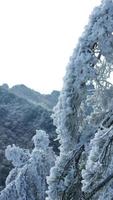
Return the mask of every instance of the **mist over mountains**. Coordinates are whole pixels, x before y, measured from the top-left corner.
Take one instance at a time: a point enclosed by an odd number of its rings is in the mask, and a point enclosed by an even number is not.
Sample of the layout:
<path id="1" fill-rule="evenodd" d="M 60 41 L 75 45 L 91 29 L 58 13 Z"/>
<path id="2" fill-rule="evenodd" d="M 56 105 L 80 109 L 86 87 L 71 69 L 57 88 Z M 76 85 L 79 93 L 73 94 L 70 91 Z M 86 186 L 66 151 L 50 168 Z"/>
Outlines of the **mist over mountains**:
<path id="1" fill-rule="evenodd" d="M 25 148 L 31 148 L 32 146 L 31 139 L 35 133 L 36 129 L 42 129 L 46 131 L 49 135 L 50 140 L 53 147 L 56 152 L 57 150 L 57 145 L 55 141 L 54 143 L 54 140 L 56 136 L 55 128 L 57 128 L 53 125 L 53 121 L 51 117 L 53 107 L 55 106 L 58 100 L 59 93 L 58 91 L 54 91 L 50 94 L 46 95 L 41 94 L 29 88 L 24 85 L 16 85 L 11 88 L 9 88 L 7 84 L 3 84 L 5 85 L 0 86 L 0 164 L 1 162 L 0 171 L 0 183 L 1 189 L 4 185 L 4 183 L 6 176 L 7 176 L 11 166 L 6 160 L 4 156 L 4 151 L 7 145 L 15 143 L 18 146 Z"/>

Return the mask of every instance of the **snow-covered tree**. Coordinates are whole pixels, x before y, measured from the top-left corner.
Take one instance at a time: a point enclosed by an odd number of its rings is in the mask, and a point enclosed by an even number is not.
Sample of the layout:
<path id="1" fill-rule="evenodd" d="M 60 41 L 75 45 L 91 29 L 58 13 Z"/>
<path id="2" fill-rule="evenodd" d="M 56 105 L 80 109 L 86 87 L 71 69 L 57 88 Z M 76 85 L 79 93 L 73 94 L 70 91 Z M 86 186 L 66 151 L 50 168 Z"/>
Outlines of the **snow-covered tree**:
<path id="1" fill-rule="evenodd" d="M 10 172 L 7 178 L 6 179 L 6 188 L 2 191 L 1 192 L 0 196 L 0 200 L 14 200 L 19 199 L 19 197 L 17 193 L 16 183 L 15 181 L 22 168 L 27 162 L 30 157 L 30 154 L 28 150 L 25 150 L 15 146 L 16 145 L 8 145 L 5 151 L 5 155 L 7 159 L 7 160 L 11 161 L 14 167 Z"/>
<path id="2" fill-rule="evenodd" d="M 95 132 L 97 132 L 100 125 L 104 118 L 107 111 L 107 108 L 103 106 L 106 103 L 103 100 L 108 98 L 105 98 L 105 91 L 109 90 L 111 85 L 108 81 L 109 76 L 113 69 L 113 0 L 103 0 L 100 6 L 94 9 L 93 13 L 90 17 L 89 23 L 86 27 L 84 32 L 82 36 L 79 40 L 77 47 L 75 49 L 68 65 L 66 74 L 64 78 L 64 85 L 57 105 L 53 116 L 54 122 L 57 127 L 58 138 L 61 144 L 60 149 L 60 155 L 55 162 L 55 166 L 51 169 L 50 174 L 47 180 L 49 185 L 48 196 L 47 200 L 72 200 L 85 198 L 84 194 L 81 190 L 82 185 L 81 180 L 82 180 L 81 171 L 85 164 L 89 151 L 91 148 L 88 144 L 91 137 L 94 137 Z M 87 86 L 93 83 L 95 92 L 92 96 L 91 100 L 89 100 L 88 87 Z M 89 108 L 91 105 L 91 112 L 89 117 L 87 113 L 86 114 L 84 108 L 86 107 L 88 100 L 89 102 Z"/>
<path id="3" fill-rule="evenodd" d="M 0 200 L 45 200 L 46 195 L 45 191 L 47 190 L 46 176 L 50 175 L 49 174 L 50 168 L 54 165 L 55 159 L 55 155 L 51 147 L 49 147 L 49 140 L 48 135 L 44 132 L 46 131 L 38 130 L 37 129 L 36 134 L 33 138 L 34 146 L 35 146 L 31 153 L 29 155 L 29 151 L 24 150 L 19 148 L 14 145 L 12 147 L 8 146 L 6 150 L 6 156 L 8 160 L 11 160 L 15 168 L 10 172 L 8 178 L 7 176 L 6 184 L 6 188 L 1 192 L 0 196 Z"/>
<path id="4" fill-rule="evenodd" d="M 21 169 L 26 163 L 30 157 L 30 155 L 29 150 L 23 149 L 18 147 L 13 144 L 12 146 L 10 145 L 8 145 L 5 151 L 5 156 L 7 159 L 8 160 L 12 162 L 12 164 L 14 167 L 10 172 L 7 178 L 6 179 L 6 186 L 15 179 Z"/>

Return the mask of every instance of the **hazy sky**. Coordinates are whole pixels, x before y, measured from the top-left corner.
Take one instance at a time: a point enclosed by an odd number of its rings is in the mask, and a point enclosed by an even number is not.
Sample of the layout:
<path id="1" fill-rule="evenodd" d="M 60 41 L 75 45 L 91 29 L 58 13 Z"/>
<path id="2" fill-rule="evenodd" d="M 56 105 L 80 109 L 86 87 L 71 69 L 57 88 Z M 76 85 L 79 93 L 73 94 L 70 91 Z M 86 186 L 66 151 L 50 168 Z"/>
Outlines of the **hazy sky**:
<path id="1" fill-rule="evenodd" d="M 7 83 L 11 86 L 17 84 L 24 84 L 42 93 L 49 93 L 55 89 L 60 90 L 62 87 L 62 79 L 65 73 L 65 69 L 69 59 L 76 45 L 78 39 L 83 31 L 83 27 L 87 24 L 89 15 L 94 6 L 98 5 L 101 0 L 1 0 L 0 3 L 0 84 Z"/>

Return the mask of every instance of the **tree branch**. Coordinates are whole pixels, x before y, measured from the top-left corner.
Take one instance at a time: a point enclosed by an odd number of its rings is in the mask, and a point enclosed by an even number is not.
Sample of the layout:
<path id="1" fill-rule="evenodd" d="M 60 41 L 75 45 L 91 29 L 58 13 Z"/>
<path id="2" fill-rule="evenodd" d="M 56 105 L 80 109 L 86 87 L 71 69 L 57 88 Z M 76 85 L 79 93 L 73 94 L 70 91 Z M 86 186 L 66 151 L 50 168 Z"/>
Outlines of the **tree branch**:
<path id="1" fill-rule="evenodd" d="M 96 187 L 94 189 L 85 199 L 87 200 L 91 200 L 91 199 L 96 193 L 97 192 L 103 187 L 112 179 L 113 179 L 113 172 L 112 174 L 108 176 L 105 180 L 102 181 L 104 182 L 102 182 Z"/>

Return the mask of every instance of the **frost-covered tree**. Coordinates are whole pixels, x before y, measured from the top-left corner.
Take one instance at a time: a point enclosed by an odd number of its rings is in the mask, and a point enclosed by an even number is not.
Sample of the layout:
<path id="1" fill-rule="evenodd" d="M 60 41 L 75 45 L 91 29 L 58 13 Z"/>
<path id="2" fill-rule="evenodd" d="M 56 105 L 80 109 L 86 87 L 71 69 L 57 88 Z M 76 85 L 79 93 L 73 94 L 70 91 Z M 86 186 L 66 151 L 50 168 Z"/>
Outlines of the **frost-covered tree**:
<path id="1" fill-rule="evenodd" d="M 38 130 L 37 129 L 36 134 L 33 138 L 34 148 L 30 154 L 29 153 L 29 152 L 19 148 L 14 145 L 12 147 L 8 146 L 6 150 L 6 156 L 8 160 L 11 160 L 15 168 L 9 173 L 9 175 L 6 180 L 6 188 L 1 192 L 0 196 L 0 200 L 45 200 L 46 195 L 45 191 L 47 190 L 46 176 L 50 175 L 49 174 L 50 169 L 54 164 L 55 159 L 55 155 L 51 147 L 49 147 L 49 140 L 48 135 L 44 132 L 46 131 Z"/>
<path id="2" fill-rule="evenodd" d="M 11 161 L 14 167 L 10 172 L 7 178 L 6 179 L 6 188 L 2 191 L 1 192 L 0 196 L 0 200 L 15 200 L 19 198 L 17 192 L 16 183 L 15 181 L 22 168 L 27 162 L 30 157 L 30 154 L 28 150 L 20 149 L 22 148 L 16 147 L 14 144 L 13 146 L 9 145 L 9 147 L 8 145 L 5 151 L 5 155 L 7 159 L 7 160 Z"/>
<path id="3" fill-rule="evenodd" d="M 18 174 L 23 166 L 24 166 L 30 157 L 30 155 L 29 150 L 26 150 L 18 147 L 13 144 L 12 146 L 10 145 L 8 145 L 5 151 L 5 156 L 7 159 L 8 160 L 12 162 L 12 164 L 14 167 L 10 172 L 7 178 L 6 179 L 6 186 L 15 179 Z"/>
<path id="4" fill-rule="evenodd" d="M 84 167 L 88 155 L 91 148 L 89 144 L 90 139 L 94 136 L 96 132 L 101 132 L 101 126 L 100 131 L 98 130 L 100 125 L 104 119 L 108 111 L 105 105 L 107 101 L 107 96 L 106 98 L 105 93 L 109 92 L 111 85 L 108 81 L 109 76 L 113 69 L 113 0 L 102 0 L 101 5 L 95 9 L 90 17 L 89 23 L 86 27 L 84 32 L 82 36 L 79 40 L 77 47 L 75 49 L 68 65 L 66 74 L 64 78 L 64 85 L 57 106 L 55 107 L 54 122 L 57 127 L 58 138 L 61 144 L 60 149 L 60 155 L 55 162 L 55 166 L 51 169 L 50 174 L 47 180 L 49 185 L 48 196 L 47 200 L 77 200 L 85 198 L 85 193 L 81 190 L 82 184 L 82 177 L 81 172 Z M 88 85 L 94 84 L 94 93 L 89 100 Z M 85 110 L 85 106 L 91 106 L 91 111 L 89 116 Z"/>

